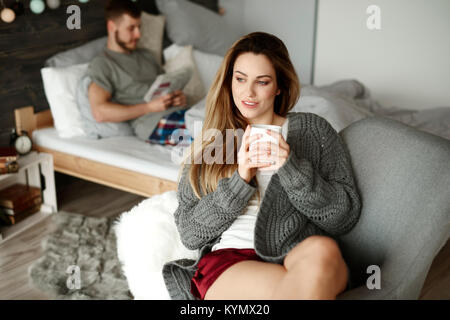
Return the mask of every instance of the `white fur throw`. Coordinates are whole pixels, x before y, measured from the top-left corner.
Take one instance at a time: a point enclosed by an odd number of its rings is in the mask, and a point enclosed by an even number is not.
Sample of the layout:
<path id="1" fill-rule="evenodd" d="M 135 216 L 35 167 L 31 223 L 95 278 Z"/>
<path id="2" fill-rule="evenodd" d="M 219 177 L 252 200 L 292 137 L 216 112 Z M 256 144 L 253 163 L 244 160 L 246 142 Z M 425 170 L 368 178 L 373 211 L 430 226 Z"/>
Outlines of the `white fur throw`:
<path id="1" fill-rule="evenodd" d="M 177 208 L 178 204 L 175 191 L 169 191 L 162 194 L 153 196 L 143 201 L 129 211 L 122 214 L 114 226 L 117 238 L 117 244 L 118 256 L 129 285 L 130 290 L 136 300 L 148 299 L 155 300 L 170 298 L 162 277 L 162 268 L 165 262 L 185 258 L 195 259 L 199 256 L 197 251 L 188 250 L 181 242 L 174 220 L 173 214 Z"/>

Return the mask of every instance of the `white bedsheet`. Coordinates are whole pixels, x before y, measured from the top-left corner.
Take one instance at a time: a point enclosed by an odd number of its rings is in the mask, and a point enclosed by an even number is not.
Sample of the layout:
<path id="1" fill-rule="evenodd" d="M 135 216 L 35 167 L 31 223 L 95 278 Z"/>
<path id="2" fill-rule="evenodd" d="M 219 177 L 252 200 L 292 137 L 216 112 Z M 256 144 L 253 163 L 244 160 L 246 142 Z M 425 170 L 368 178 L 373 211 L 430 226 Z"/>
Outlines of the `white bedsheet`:
<path id="1" fill-rule="evenodd" d="M 33 142 L 38 145 L 46 148 L 114 166 L 176 182 L 178 173 L 180 167 L 176 160 L 173 161 L 171 153 L 179 148 L 172 146 L 165 146 L 150 144 L 142 141 L 134 136 L 118 137 L 97 140 L 80 137 L 75 137 L 68 139 L 59 137 L 55 128 L 46 128 L 33 131 Z"/>

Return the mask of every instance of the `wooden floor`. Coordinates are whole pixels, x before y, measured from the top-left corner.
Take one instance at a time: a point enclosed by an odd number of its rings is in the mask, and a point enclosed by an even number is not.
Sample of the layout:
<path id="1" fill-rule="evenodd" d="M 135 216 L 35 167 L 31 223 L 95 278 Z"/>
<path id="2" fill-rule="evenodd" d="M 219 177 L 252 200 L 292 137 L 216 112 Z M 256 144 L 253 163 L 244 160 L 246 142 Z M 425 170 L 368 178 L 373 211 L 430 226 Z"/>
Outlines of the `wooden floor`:
<path id="1" fill-rule="evenodd" d="M 48 299 L 47 295 L 32 286 L 28 281 L 27 270 L 34 260 L 42 256 L 41 241 L 53 229 L 49 217 L 0 245 L 0 299 Z M 61 174 L 55 173 L 55 181 L 57 190 L 58 210 L 98 217 L 115 217 L 128 210 L 146 198 L 121 191 Z"/>
<path id="2" fill-rule="evenodd" d="M 53 228 L 48 217 L 37 224 L 0 245 L 0 299 L 48 299 L 47 295 L 34 288 L 28 281 L 27 270 L 33 261 L 42 256 L 41 241 Z M 142 197 L 78 179 L 57 173 L 56 178 L 58 209 L 69 212 L 101 217 L 114 217 L 130 209 L 145 198 Z M 450 240 L 442 249 L 433 262 L 422 291 L 420 299 L 450 299 Z"/>

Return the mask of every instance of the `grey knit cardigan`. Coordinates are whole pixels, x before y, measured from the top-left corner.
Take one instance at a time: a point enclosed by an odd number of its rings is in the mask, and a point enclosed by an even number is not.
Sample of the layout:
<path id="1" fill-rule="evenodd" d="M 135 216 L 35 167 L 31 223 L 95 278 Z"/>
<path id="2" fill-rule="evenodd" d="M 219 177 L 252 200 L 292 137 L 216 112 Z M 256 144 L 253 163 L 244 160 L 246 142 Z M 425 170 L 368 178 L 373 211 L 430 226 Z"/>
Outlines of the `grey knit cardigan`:
<path id="1" fill-rule="evenodd" d="M 290 147 L 290 153 L 286 161 L 271 178 L 261 203 L 255 226 L 254 237 L 255 252 L 265 261 L 282 264 L 284 258 L 291 249 L 304 239 L 312 235 L 325 235 L 335 237 L 349 232 L 358 221 L 361 209 L 360 197 L 355 184 L 349 154 L 341 138 L 328 122 L 319 116 L 311 113 L 292 113 L 286 114 L 289 119 L 287 142 Z M 198 260 L 182 259 L 166 263 L 163 267 L 163 277 L 171 299 L 197 299 L 190 293 L 190 282 L 196 270 L 198 262 L 202 256 L 211 251 L 212 246 L 219 241 L 221 235 L 243 211 L 257 189 L 253 180 L 248 183 L 240 177 L 237 170 L 228 178 L 221 179 L 216 190 L 199 199 L 195 195 L 186 175 L 190 166 L 186 165 L 178 185 L 177 197 L 179 205 L 174 214 L 176 224 L 183 244 L 191 250 L 199 249 L 199 256 Z"/>

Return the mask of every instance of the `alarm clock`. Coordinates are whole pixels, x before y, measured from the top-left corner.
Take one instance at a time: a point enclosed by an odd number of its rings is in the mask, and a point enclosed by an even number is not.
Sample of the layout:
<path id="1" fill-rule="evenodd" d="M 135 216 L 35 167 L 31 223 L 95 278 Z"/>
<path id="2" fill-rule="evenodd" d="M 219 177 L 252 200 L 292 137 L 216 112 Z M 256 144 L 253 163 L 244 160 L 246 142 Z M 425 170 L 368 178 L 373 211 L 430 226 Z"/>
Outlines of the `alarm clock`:
<path id="1" fill-rule="evenodd" d="M 32 149 L 32 141 L 31 139 L 28 135 L 26 131 L 22 131 L 19 135 L 14 129 L 13 131 L 10 140 L 10 145 L 15 148 L 18 154 L 23 155 L 25 155 L 29 153 Z"/>

